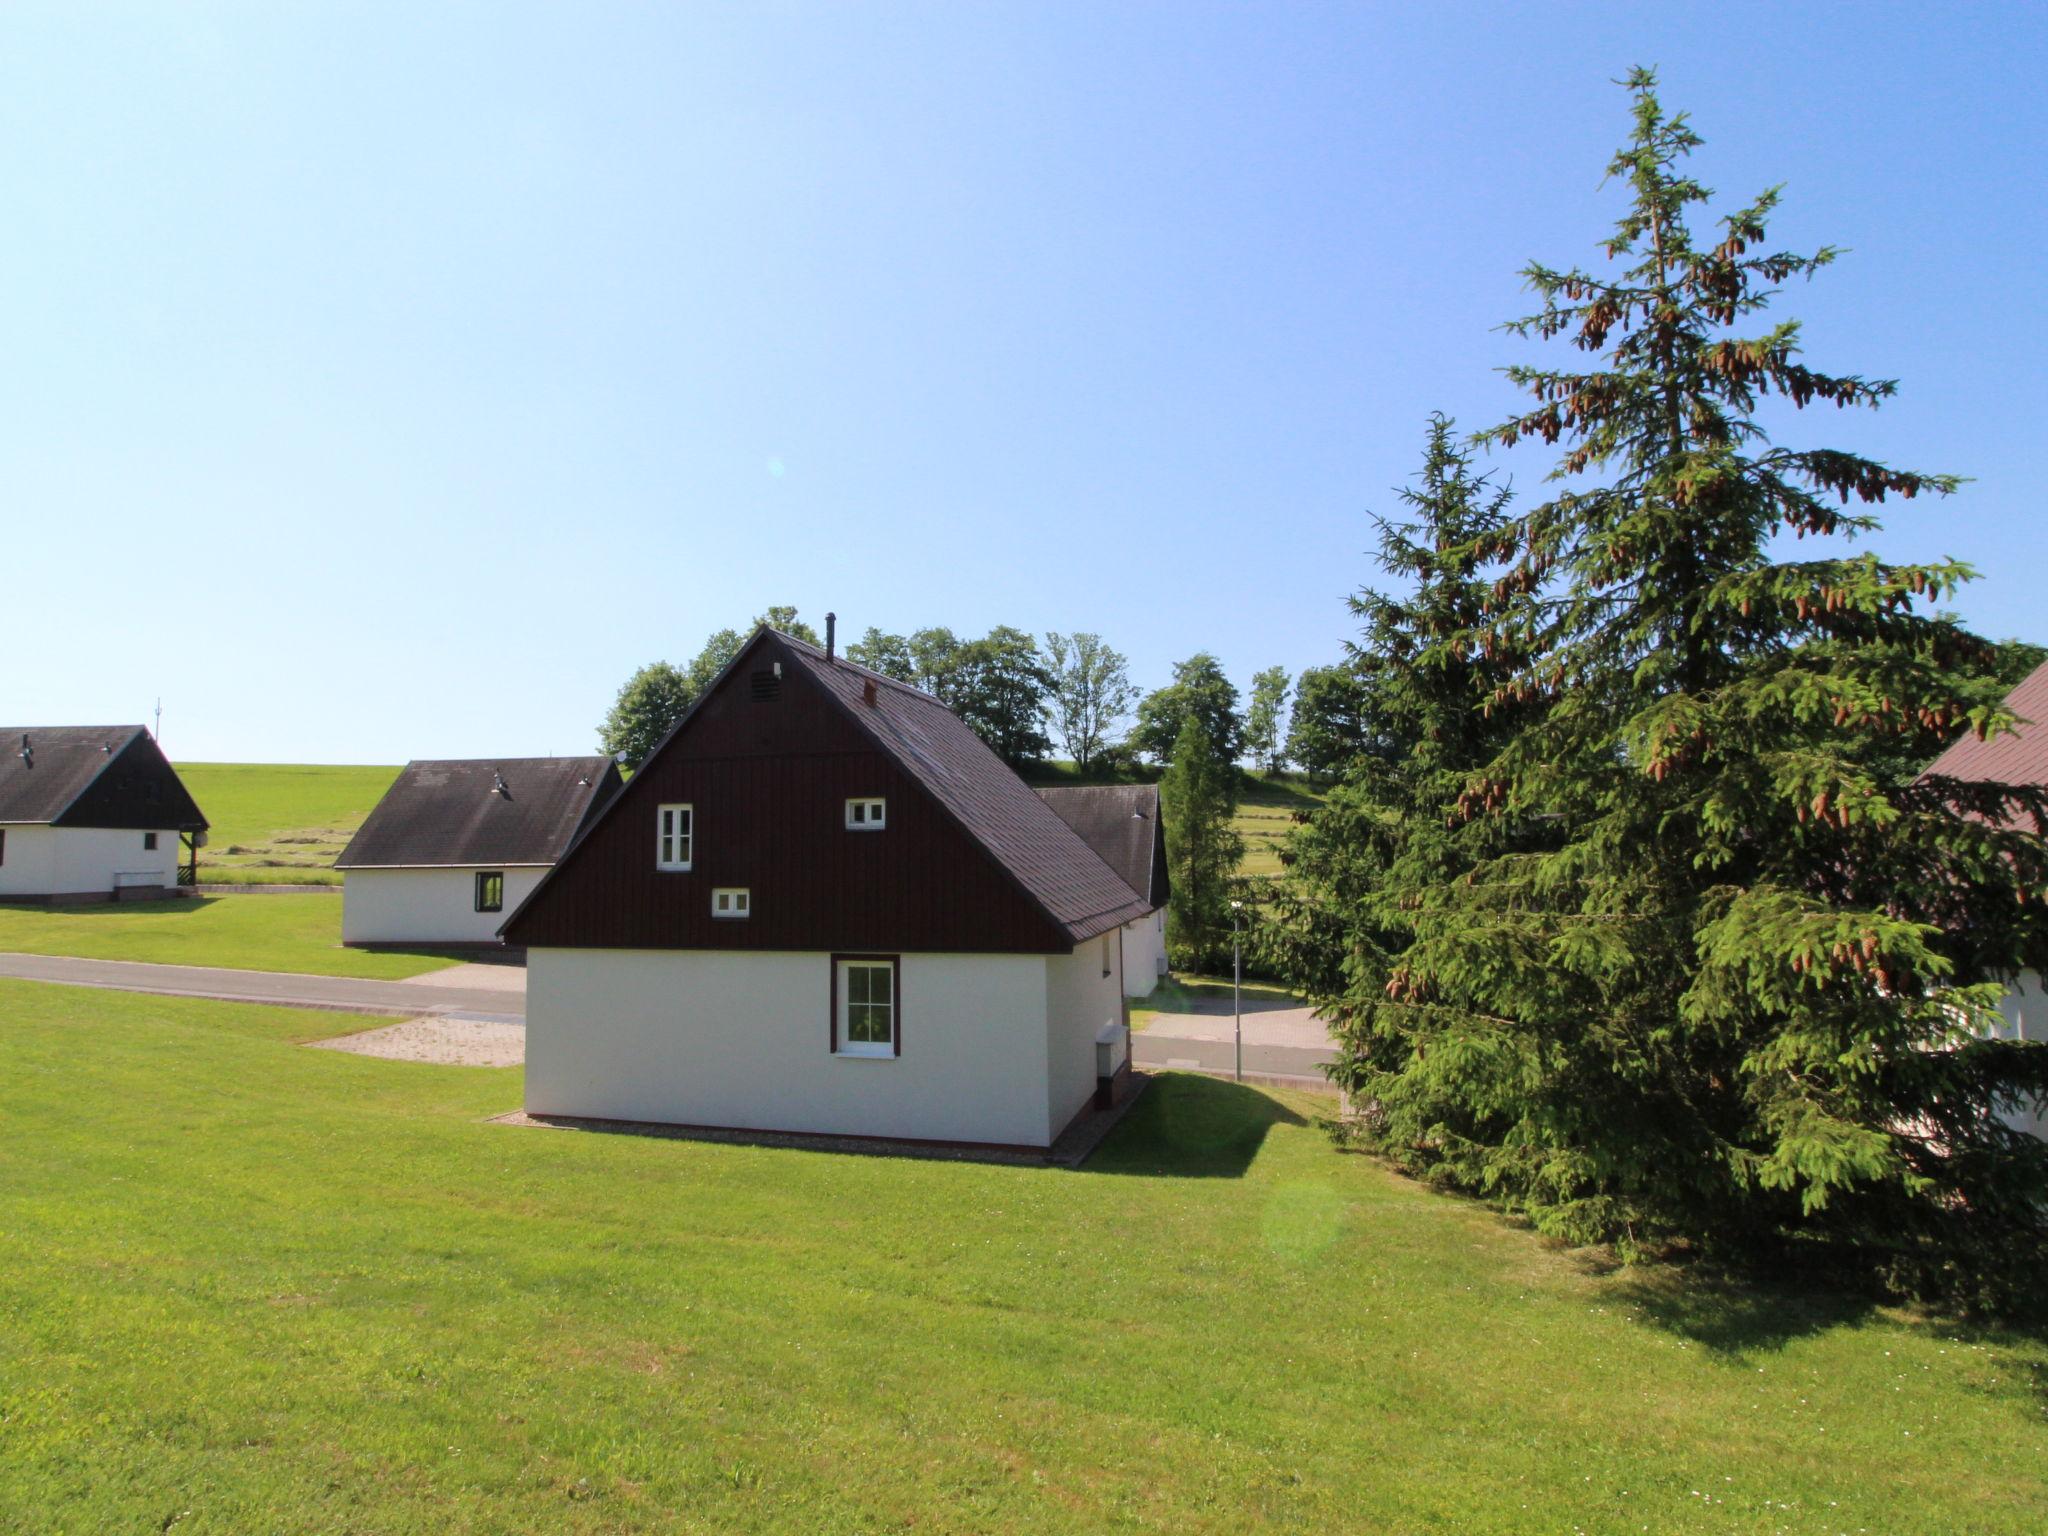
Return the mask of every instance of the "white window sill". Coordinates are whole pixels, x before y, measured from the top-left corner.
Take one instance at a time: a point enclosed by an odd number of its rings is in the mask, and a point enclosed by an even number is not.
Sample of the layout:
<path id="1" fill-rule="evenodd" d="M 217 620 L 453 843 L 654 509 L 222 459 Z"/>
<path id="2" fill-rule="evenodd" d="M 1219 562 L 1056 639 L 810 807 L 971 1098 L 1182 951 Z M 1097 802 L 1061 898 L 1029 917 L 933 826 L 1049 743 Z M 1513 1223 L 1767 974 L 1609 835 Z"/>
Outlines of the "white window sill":
<path id="1" fill-rule="evenodd" d="M 895 1060 L 896 1056 L 893 1046 L 878 1046 L 846 1045 L 842 1044 L 834 1054 L 837 1058 L 852 1060 Z"/>

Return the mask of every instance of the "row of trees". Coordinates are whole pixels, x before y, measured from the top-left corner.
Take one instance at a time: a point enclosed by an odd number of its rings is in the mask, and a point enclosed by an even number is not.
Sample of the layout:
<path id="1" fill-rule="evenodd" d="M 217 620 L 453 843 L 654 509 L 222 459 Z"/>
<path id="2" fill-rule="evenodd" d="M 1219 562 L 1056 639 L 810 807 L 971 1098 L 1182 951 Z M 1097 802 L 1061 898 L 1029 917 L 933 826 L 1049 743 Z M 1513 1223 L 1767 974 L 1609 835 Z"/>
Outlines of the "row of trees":
<path id="1" fill-rule="evenodd" d="M 1095 633 L 1048 633 L 1042 645 L 1025 631 L 1000 625 L 981 638 L 963 639 L 942 626 L 899 635 L 871 627 L 845 650 L 850 660 L 934 694 L 954 710 L 1006 761 L 1017 767 L 1043 760 L 1059 745 L 1084 775 L 1128 769 L 1140 757 L 1160 765 L 1171 762 L 1187 719 L 1199 718 L 1209 747 L 1228 766 L 1246 757 L 1272 771 L 1301 751 L 1311 772 L 1327 772 L 1338 756 L 1343 723 L 1324 717 L 1341 693 L 1304 673 L 1303 705 L 1297 703 L 1292 731 L 1282 734 L 1291 681 L 1285 668 L 1272 667 L 1255 675 L 1248 711 L 1215 657 L 1206 651 L 1175 665 L 1172 683 L 1141 698 L 1129 679 L 1127 659 Z M 724 628 L 684 667 L 660 661 L 641 668 L 625 683 L 598 732 L 603 750 L 637 764 L 745 643 L 742 632 Z M 791 607 L 772 607 L 756 620 L 818 645 L 816 633 Z"/>
<path id="2" fill-rule="evenodd" d="M 1361 633 L 1339 673 L 1355 704 L 1340 787 L 1295 838 L 1261 926 L 1274 959 L 1334 1024 L 1361 1142 L 1416 1174 L 1498 1199 L 1553 1235 L 1640 1251 L 1673 1241 L 1740 1260 L 1818 1257 L 1902 1293 L 2005 1308 L 2030 1302 L 2048 1241 L 2048 1145 L 2009 1127 L 2001 1114 L 2048 1090 L 2048 1048 L 1997 1038 L 1995 1006 L 2009 977 L 2048 966 L 2048 805 L 2035 788 L 1927 779 L 1920 771 L 1958 733 L 2011 727 L 2003 696 L 2018 657 L 1933 608 L 1971 574 L 1956 562 L 1893 564 L 1869 552 L 1781 558 L 1779 539 L 1875 534 L 1875 503 L 1954 491 L 1955 478 L 1894 468 L 1848 451 L 1775 445 L 1758 404 L 1878 406 L 1894 385 L 1808 366 L 1793 322 L 1760 320 L 1779 285 L 1834 260 L 1765 248 L 1772 192 L 1696 234 L 1688 214 L 1711 195 L 1683 169 L 1699 140 L 1640 71 L 1630 79 L 1635 131 L 1609 167 L 1630 203 L 1604 246 L 1614 269 L 1526 269 L 1542 307 L 1509 332 L 1568 343 L 1584 359 L 1508 371 L 1532 403 L 1472 442 L 1506 447 L 1532 438 L 1558 449 L 1553 494 L 1523 511 L 1476 469 L 1448 420 L 1434 417 L 1403 515 L 1380 525 L 1379 563 L 1402 591 L 1353 601 Z"/>

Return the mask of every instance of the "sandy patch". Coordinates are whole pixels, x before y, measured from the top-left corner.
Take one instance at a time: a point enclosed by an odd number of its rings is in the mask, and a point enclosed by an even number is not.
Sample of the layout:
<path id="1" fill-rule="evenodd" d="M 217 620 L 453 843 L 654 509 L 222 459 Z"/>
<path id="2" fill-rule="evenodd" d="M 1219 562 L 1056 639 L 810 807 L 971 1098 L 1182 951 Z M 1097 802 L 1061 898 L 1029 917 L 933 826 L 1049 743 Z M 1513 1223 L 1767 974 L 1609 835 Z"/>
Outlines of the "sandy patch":
<path id="1" fill-rule="evenodd" d="M 309 1043 L 314 1047 L 399 1060 L 489 1067 L 520 1066 L 524 1060 L 525 1026 L 521 1024 L 427 1015 L 375 1029 Z"/>

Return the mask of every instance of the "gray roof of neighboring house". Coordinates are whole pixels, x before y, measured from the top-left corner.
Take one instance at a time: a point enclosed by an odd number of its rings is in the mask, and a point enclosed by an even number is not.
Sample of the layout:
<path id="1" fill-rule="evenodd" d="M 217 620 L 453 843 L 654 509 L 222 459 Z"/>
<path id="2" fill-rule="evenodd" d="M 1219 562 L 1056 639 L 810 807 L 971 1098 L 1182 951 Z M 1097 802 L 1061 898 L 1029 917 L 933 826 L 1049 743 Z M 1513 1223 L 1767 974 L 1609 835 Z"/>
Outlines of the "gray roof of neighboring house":
<path id="1" fill-rule="evenodd" d="M 1167 905 L 1169 890 L 1158 786 L 1141 785 L 1066 786 L 1041 788 L 1036 792 L 1153 910 Z"/>
<path id="2" fill-rule="evenodd" d="M 407 765 L 335 862 L 336 869 L 554 864 L 589 818 L 616 794 L 623 782 L 616 766 L 607 756 L 416 761 Z"/>
<path id="3" fill-rule="evenodd" d="M 793 655 L 845 706 L 852 717 L 984 847 L 1039 906 L 1077 943 L 1146 914 L 1152 908 L 946 705 L 931 695 L 838 657 L 828 661 L 823 651 L 776 631 Z M 867 703 L 868 684 L 874 684 L 874 703 Z"/>
<path id="4" fill-rule="evenodd" d="M 206 829 L 206 819 L 145 726 L 0 727 L 0 823 L 42 823 L 60 826 L 193 831 Z"/>

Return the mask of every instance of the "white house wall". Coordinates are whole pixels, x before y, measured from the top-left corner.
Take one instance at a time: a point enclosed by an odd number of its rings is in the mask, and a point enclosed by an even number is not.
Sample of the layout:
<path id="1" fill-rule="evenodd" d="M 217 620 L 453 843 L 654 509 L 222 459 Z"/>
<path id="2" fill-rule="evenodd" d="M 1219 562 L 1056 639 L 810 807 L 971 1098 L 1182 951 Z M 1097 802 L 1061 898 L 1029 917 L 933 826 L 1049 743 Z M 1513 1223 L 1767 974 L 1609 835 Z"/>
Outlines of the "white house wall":
<path id="1" fill-rule="evenodd" d="M 2048 992 L 2040 975 L 2031 971 L 2023 973 L 2001 1002 L 2004 1038 L 2048 1043 Z M 2019 1110 L 2007 1114 L 2006 1119 L 2017 1128 L 2048 1139 L 2048 1103 L 2036 1102 L 2031 1111 Z"/>
<path id="2" fill-rule="evenodd" d="M 354 869 L 343 872 L 343 943 L 494 943 L 498 927 L 513 913 L 546 872 L 543 867 L 482 866 L 423 869 Z M 475 882 L 478 872 L 501 871 L 505 879 L 501 911 L 481 913 L 475 910 Z"/>
<path id="3" fill-rule="evenodd" d="M 1124 995 L 1133 998 L 1148 997 L 1157 987 L 1166 953 L 1165 934 L 1165 912 L 1163 908 L 1124 925 L 1121 932 L 1124 949 Z"/>
<path id="4" fill-rule="evenodd" d="M 1048 1139 L 1055 1137 L 1091 1102 L 1096 1086 L 1096 1037 L 1103 1025 L 1122 1026 L 1125 1008 L 1116 971 L 1118 934 L 1114 932 L 1082 943 L 1069 955 L 1046 958 L 1047 1106 Z"/>
<path id="5" fill-rule="evenodd" d="M 534 949 L 528 953 L 526 1100 L 529 1112 L 752 1129 L 1022 1145 L 1047 1145 L 1054 1133 L 1048 1106 L 1048 964 L 1043 956 L 906 954 L 901 957 L 901 1054 L 881 1059 L 835 1055 L 830 1048 L 831 956 L 815 952 L 659 951 Z"/>
<path id="6" fill-rule="evenodd" d="M 156 850 L 145 849 L 145 832 L 138 830 L 55 827 L 39 824 L 11 824 L 6 827 L 4 862 L 0 862 L 0 896 L 71 896 L 112 894 L 117 882 L 129 886 L 175 887 L 180 846 L 176 830 L 158 830 Z"/>

